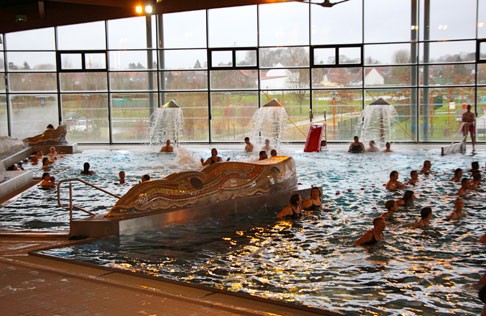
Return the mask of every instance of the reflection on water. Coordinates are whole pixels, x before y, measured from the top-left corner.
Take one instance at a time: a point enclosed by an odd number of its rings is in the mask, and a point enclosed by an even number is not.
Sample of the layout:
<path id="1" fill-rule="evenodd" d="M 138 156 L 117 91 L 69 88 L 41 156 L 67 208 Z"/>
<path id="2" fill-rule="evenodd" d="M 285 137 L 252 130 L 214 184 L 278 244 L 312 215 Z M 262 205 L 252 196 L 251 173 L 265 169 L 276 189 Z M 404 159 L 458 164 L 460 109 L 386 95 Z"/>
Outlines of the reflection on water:
<path id="1" fill-rule="evenodd" d="M 77 246 L 44 251 L 41 253 L 177 280 L 320 308 L 336 310 L 351 315 L 478 315 L 482 308 L 476 291 L 472 286 L 484 271 L 486 260 L 486 250 L 477 241 L 485 231 L 484 192 L 472 194 L 465 199 L 465 210 L 468 215 L 460 221 L 450 222 L 445 219 L 451 212 L 458 186 L 449 182 L 453 169 L 460 167 L 467 170 L 473 160 L 479 160 L 484 166 L 484 158 L 458 155 L 441 157 L 438 150 L 422 150 L 417 152 L 383 153 L 352 155 L 342 151 L 314 153 L 289 152 L 296 160 L 299 182 L 323 186 L 326 211 L 310 214 L 296 222 L 274 220 L 274 213 L 204 219 L 199 222 L 165 228 L 154 232 L 116 238 L 108 238 Z M 420 182 L 413 188 L 417 198 L 413 206 L 399 211 L 388 223 L 383 243 L 368 248 L 354 247 L 353 243 L 365 230 L 370 229 L 372 218 L 384 212 L 384 200 L 401 197 L 402 193 L 387 193 L 383 186 L 392 170 L 400 171 L 400 180 L 406 180 L 411 170 L 420 168 L 424 159 L 432 159 L 433 173 L 428 176 L 420 176 Z M 431 205 L 433 212 L 432 227 L 426 230 L 408 228 L 403 226 L 418 219 L 419 208 Z M 159 165 L 146 162 L 143 166 L 153 166 L 161 177 L 175 167 L 170 165 L 171 157 L 149 154 L 165 161 Z M 115 157 L 115 161 L 130 161 L 129 165 L 140 168 L 130 153 Z M 234 160 L 249 159 L 242 153 L 223 152 Z M 109 174 L 113 177 L 118 167 L 113 166 Z M 79 158 L 77 165 L 81 166 L 84 158 Z M 203 152 L 194 156 L 206 156 Z"/>

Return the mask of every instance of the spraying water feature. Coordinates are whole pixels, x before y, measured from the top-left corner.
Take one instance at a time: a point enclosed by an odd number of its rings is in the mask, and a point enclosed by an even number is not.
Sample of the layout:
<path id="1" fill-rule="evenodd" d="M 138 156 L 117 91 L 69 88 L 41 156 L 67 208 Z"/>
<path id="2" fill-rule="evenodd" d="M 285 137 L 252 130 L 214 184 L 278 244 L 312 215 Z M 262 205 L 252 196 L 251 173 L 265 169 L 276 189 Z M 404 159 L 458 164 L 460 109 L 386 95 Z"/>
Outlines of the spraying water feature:
<path id="1" fill-rule="evenodd" d="M 381 98 L 366 106 L 359 117 L 359 122 L 357 128 L 357 135 L 360 135 L 361 141 L 366 142 L 374 139 L 382 147 L 385 143 L 385 142 L 390 140 L 393 132 L 393 125 L 397 119 L 398 114 L 393 106 Z"/>
<path id="2" fill-rule="evenodd" d="M 150 145 L 156 145 L 163 144 L 168 139 L 172 141 L 177 146 L 179 142 L 179 136 L 181 135 L 183 126 L 183 114 L 181 109 L 174 100 L 171 100 L 155 110 L 150 119 L 151 124 L 149 140 Z"/>
<path id="3" fill-rule="evenodd" d="M 272 145 L 276 148 L 278 148 L 282 139 L 283 132 L 288 119 L 288 115 L 284 106 L 275 99 L 274 98 L 256 111 L 252 118 L 253 136 L 255 139 L 259 139 L 259 143 L 263 143 L 263 139 L 269 139 Z"/>

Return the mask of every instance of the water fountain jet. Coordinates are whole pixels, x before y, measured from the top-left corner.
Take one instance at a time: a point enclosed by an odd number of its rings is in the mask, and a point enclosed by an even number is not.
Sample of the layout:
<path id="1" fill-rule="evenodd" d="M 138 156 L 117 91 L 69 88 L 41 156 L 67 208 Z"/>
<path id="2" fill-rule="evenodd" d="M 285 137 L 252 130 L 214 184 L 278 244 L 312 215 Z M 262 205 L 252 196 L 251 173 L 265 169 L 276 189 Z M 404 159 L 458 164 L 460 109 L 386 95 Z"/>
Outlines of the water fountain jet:
<path id="1" fill-rule="evenodd" d="M 252 118 L 253 134 L 253 138 L 259 139 L 259 143 L 263 143 L 263 139 L 269 139 L 273 147 L 278 148 L 282 139 L 283 132 L 288 119 L 288 115 L 284 106 L 275 99 L 274 98 L 256 111 Z"/>
<path id="2" fill-rule="evenodd" d="M 357 135 L 359 135 L 361 141 L 366 142 L 374 140 L 382 147 L 385 143 L 385 142 L 390 140 L 393 132 L 393 126 L 397 119 L 398 115 L 394 107 L 380 97 L 379 99 L 366 106 L 359 117 L 357 129 Z"/>
<path id="3" fill-rule="evenodd" d="M 164 144 L 167 139 L 171 140 L 177 147 L 183 126 L 183 114 L 181 109 L 174 100 L 171 100 L 155 110 L 150 119 L 151 124 L 149 140 L 150 145 L 155 145 Z"/>

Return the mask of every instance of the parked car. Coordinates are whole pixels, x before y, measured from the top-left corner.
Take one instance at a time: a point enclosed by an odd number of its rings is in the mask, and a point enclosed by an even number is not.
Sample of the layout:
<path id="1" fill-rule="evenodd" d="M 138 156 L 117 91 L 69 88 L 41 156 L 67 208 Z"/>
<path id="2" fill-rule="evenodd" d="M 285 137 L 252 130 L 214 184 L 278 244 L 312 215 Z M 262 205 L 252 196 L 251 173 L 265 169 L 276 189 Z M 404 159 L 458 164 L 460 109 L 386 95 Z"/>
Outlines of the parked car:
<path id="1" fill-rule="evenodd" d="M 96 128 L 96 126 L 94 122 L 91 120 L 81 119 L 77 121 L 76 122 L 72 127 L 72 131 L 81 133 L 85 133 Z"/>

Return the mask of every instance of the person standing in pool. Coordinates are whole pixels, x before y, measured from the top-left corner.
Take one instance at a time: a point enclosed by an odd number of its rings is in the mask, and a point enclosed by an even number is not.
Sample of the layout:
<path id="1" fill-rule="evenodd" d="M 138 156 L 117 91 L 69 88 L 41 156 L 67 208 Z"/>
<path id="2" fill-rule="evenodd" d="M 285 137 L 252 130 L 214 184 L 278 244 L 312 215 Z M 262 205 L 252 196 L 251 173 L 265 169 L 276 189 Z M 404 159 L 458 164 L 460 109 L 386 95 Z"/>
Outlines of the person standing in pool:
<path id="1" fill-rule="evenodd" d="M 174 151 L 174 149 L 169 139 L 168 140 L 167 138 L 166 143 L 160 150 L 160 152 L 170 153 Z"/>
<path id="2" fill-rule="evenodd" d="M 358 136 L 354 136 L 353 140 L 354 140 L 350 145 L 348 151 L 348 152 L 353 153 L 362 153 L 365 151 L 365 147 L 363 143 L 359 141 L 359 137 Z"/>
<path id="3" fill-rule="evenodd" d="M 83 169 L 80 174 L 83 175 L 91 175 L 95 174 L 95 172 L 91 170 L 90 169 L 90 164 L 87 162 L 86 161 L 83 165 Z"/>
<path id="4" fill-rule="evenodd" d="M 463 197 L 467 195 L 470 191 L 470 182 L 468 178 L 463 178 L 461 181 L 461 186 L 457 192 L 457 195 L 461 197 Z"/>
<path id="5" fill-rule="evenodd" d="M 467 141 L 467 138 L 468 132 L 471 136 L 472 147 L 473 152 L 475 151 L 476 135 L 475 125 L 476 119 L 475 113 L 471 111 L 471 106 L 472 105 L 468 104 L 466 110 L 467 111 L 463 113 L 462 118 L 463 125 L 462 126 L 462 130 L 464 138 L 464 143 L 468 142 Z"/>
<path id="6" fill-rule="evenodd" d="M 411 207 L 412 206 L 415 199 L 415 195 L 413 191 L 408 190 L 404 193 L 403 197 L 397 200 L 397 206 Z"/>
<path id="7" fill-rule="evenodd" d="M 40 187 L 43 188 L 51 188 L 55 187 L 55 178 L 51 176 L 49 172 L 44 172 L 42 176 L 42 179 L 40 183 Z"/>
<path id="8" fill-rule="evenodd" d="M 375 141 L 373 140 L 372 139 L 369 143 L 369 148 L 366 150 L 369 152 L 378 152 L 379 150 L 379 149 L 376 145 Z"/>
<path id="9" fill-rule="evenodd" d="M 414 185 L 419 182 L 418 174 L 417 170 L 412 170 L 410 173 L 410 178 L 406 183 L 406 185 Z"/>
<path id="10" fill-rule="evenodd" d="M 432 165 L 430 160 L 426 160 L 423 162 L 423 166 L 421 170 L 420 171 L 421 174 L 428 175 L 430 174 Z"/>
<path id="11" fill-rule="evenodd" d="M 433 216 L 432 211 L 433 210 L 429 207 L 425 207 L 421 209 L 420 216 L 421 216 L 420 220 L 414 223 L 409 224 L 406 226 L 417 228 L 426 228 L 430 226 L 430 222 Z"/>
<path id="12" fill-rule="evenodd" d="M 250 142 L 250 138 L 249 137 L 245 137 L 244 139 L 245 145 L 245 149 L 244 147 L 245 152 L 251 153 L 252 151 L 253 153 L 254 145 Z"/>
<path id="13" fill-rule="evenodd" d="M 398 205 L 396 201 L 394 200 L 389 200 L 385 202 L 385 207 L 387 211 L 380 216 L 384 218 L 389 218 L 393 217 L 394 213 L 398 210 Z"/>
<path id="14" fill-rule="evenodd" d="M 399 173 L 395 170 L 390 173 L 389 180 L 386 185 L 386 189 L 390 191 L 395 191 L 399 189 L 403 189 L 405 186 L 404 184 L 399 181 L 398 182 Z"/>
<path id="15" fill-rule="evenodd" d="M 294 194 L 290 197 L 289 204 L 290 205 L 285 206 L 281 211 L 277 213 L 276 218 L 279 219 L 289 218 L 290 219 L 297 219 L 301 217 L 302 217 L 303 213 L 302 204 L 302 198 L 300 194 Z"/>
<path id="16" fill-rule="evenodd" d="M 463 217 L 466 215 L 463 211 L 464 207 L 464 200 L 461 198 L 459 197 L 455 200 L 454 205 L 454 209 L 451 213 L 449 217 L 450 220 L 455 220 Z"/>
<path id="17" fill-rule="evenodd" d="M 322 194 L 320 188 L 316 187 L 312 187 L 311 191 L 310 192 L 310 196 L 306 199 L 304 200 L 302 204 L 302 208 L 306 211 L 316 211 L 321 210 L 322 204 Z"/>
<path id="18" fill-rule="evenodd" d="M 393 152 L 391 149 L 391 144 L 390 142 L 386 142 L 384 152 L 388 153 Z"/>
<path id="19" fill-rule="evenodd" d="M 211 151 L 211 157 L 210 157 L 205 160 L 202 157 L 200 161 L 203 166 L 211 165 L 218 162 L 222 162 L 223 160 L 219 155 L 218 157 L 218 152 L 216 148 L 212 148 Z M 228 157 L 227 161 L 231 160 Z"/>
<path id="20" fill-rule="evenodd" d="M 370 230 L 364 233 L 361 237 L 357 239 L 354 243 L 355 246 L 364 246 L 373 245 L 384 239 L 383 236 L 383 231 L 385 230 L 386 226 L 386 222 L 384 218 L 382 217 L 378 217 L 373 219 L 373 229 Z"/>
<path id="21" fill-rule="evenodd" d="M 463 170 L 460 168 L 458 168 L 454 170 L 454 175 L 450 180 L 450 181 L 455 182 L 460 182 L 462 180 L 463 174 Z"/>

